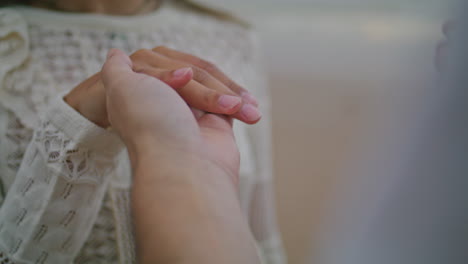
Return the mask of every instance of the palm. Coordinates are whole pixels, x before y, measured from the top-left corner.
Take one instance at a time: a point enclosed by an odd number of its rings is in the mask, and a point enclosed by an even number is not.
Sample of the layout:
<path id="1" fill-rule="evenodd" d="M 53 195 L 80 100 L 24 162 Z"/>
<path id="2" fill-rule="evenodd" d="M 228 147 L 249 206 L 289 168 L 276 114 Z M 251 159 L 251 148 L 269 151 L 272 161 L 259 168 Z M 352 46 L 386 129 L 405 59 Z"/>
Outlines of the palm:
<path id="1" fill-rule="evenodd" d="M 184 101 L 171 87 L 159 80 L 150 76 L 133 72 L 130 59 L 122 55 L 121 57 L 114 57 L 114 62 L 107 62 L 103 69 L 103 80 L 106 87 L 107 103 L 107 110 L 112 127 L 116 130 L 128 146 L 145 146 L 149 144 L 158 144 L 157 150 L 166 154 L 166 150 L 181 151 L 194 151 L 198 157 L 214 165 L 227 173 L 237 182 L 239 167 L 239 156 L 232 129 L 232 119 L 224 116 L 204 113 L 198 110 L 194 110 L 195 116 Z M 141 139 L 152 139 L 142 145 Z"/>
<path id="2" fill-rule="evenodd" d="M 198 119 L 203 145 L 205 146 L 205 153 L 208 159 L 227 172 L 232 177 L 235 182 L 237 182 L 238 178 L 240 162 L 240 157 L 232 129 L 232 120 L 218 115 L 210 114 L 206 114 L 199 118 Z"/>

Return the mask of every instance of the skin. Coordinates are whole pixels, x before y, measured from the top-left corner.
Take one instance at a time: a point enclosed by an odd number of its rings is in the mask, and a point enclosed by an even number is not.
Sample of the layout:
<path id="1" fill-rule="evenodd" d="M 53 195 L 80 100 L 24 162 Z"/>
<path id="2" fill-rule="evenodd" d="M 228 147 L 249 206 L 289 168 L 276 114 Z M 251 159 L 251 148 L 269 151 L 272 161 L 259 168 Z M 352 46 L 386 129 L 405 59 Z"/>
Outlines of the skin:
<path id="1" fill-rule="evenodd" d="M 134 15 L 147 13 L 153 11 L 159 7 L 162 1 L 160 0 L 38 0 L 36 1 L 32 1 L 31 5 L 38 7 L 51 9 L 55 9 L 68 12 L 95 13 L 114 15 Z"/>
<path id="2" fill-rule="evenodd" d="M 138 50 L 130 56 L 133 62 L 132 66 L 134 71 L 152 76 L 162 80 L 177 90 L 182 97 L 190 106 L 207 112 L 230 115 L 248 124 L 256 124 L 261 118 L 261 114 L 257 107 L 257 100 L 247 91 L 228 77 L 213 64 L 195 56 L 170 49 L 166 47 L 157 47 L 151 50 Z M 84 116 L 100 126 L 105 127 L 110 126 L 107 116 L 105 94 L 100 74 L 97 73 L 73 89 L 65 98 L 66 102 Z M 190 69 L 185 75 L 176 77 L 173 74 L 176 69 Z M 179 85 L 187 78 L 193 78 L 181 88 Z"/>
<path id="3" fill-rule="evenodd" d="M 232 129 L 232 118 L 225 116 L 205 113 L 191 110 L 176 91 L 158 79 L 133 71 L 131 59 L 119 50 L 112 50 L 102 71 L 102 78 L 104 83 L 109 120 L 112 126 L 121 137 L 128 148 L 134 174 L 134 180 L 132 188 L 132 206 L 139 263 L 183 264 L 188 263 L 233 263 L 259 264 L 260 261 L 246 220 L 242 214 L 238 200 L 237 187 L 239 172 L 239 156 Z"/>

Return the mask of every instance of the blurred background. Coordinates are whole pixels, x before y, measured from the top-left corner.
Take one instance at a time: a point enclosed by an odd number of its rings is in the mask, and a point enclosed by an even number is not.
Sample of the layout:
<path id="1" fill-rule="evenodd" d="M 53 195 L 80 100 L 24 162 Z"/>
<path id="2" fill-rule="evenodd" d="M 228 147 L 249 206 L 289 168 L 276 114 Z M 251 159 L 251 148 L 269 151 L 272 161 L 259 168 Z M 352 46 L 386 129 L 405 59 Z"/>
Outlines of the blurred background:
<path id="1" fill-rule="evenodd" d="M 326 229 L 328 209 L 339 203 L 340 195 L 353 180 L 348 178 L 347 169 L 355 157 L 372 142 L 379 141 L 378 128 L 398 118 L 398 113 L 405 113 L 405 109 L 411 109 L 414 100 L 425 91 L 425 84 L 433 70 L 433 57 L 436 44 L 442 38 L 441 27 L 449 12 L 448 1 L 419 0 L 202 0 L 209 4 L 227 9 L 254 23 L 262 39 L 265 65 L 268 71 L 273 103 L 273 123 L 276 181 L 276 195 L 280 225 L 289 260 L 293 264 L 309 263 L 320 254 L 320 241 Z"/>

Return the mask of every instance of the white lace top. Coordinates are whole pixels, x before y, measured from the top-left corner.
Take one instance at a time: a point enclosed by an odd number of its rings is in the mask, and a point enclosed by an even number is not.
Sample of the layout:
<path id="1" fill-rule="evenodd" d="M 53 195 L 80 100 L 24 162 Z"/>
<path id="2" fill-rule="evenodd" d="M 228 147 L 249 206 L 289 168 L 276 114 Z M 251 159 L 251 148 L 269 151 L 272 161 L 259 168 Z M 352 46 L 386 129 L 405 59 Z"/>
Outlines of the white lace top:
<path id="1" fill-rule="evenodd" d="M 6 263 L 135 263 L 135 256 L 132 235 L 129 202 L 131 175 L 127 154 L 119 139 L 112 133 L 98 127 L 78 114 L 63 101 L 63 96 L 81 82 L 100 70 L 108 50 L 115 47 L 130 53 L 138 49 L 164 45 L 211 60 L 229 75 L 249 89 L 259 98 L 265 118 L 260 125 L 250 127 L 236 122 L 235 132 L 242 156 L 240 196 L 242 206 L 248 216 L 252 230 L 266 263 L 280 264 L 285 261 L 275 221 L 271 182 L 272 182 L 268 92 L 257 66 L 257 55 L 252 33 L 242 27 L 191 11 L 168 3 L 152 14 L 134 17 L 120 17 L 89 14 L 67 14 L 26 7 L 0 8 L 0 178 L 1 182 L 0 237 L 0 262 Z"/>

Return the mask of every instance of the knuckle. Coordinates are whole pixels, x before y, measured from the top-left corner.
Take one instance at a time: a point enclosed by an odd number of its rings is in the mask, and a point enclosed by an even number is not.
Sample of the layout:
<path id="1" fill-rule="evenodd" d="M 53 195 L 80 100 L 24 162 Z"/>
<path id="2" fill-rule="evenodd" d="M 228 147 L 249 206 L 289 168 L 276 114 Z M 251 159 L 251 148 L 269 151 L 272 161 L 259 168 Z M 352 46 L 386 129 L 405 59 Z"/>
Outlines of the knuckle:
<path id="1" fill-rule="evenodd" d="M 218 67 L 213 63 L 212 62 L 201 59 L 198 59 L 197 63 L 196 63 L 199 67 L 208 72 L 213 72 L 218 70 Z"/>
<path id="2" fill-rule="evenodd" d="M 216 106 L 219 95 L 214 91 L 212 90 L 208 90 L 204 93 L 203 100 L 203 101 L 205 105 L 209 105 L 214 108 Z"/>
<path id="3" fill-rule="evenodd" d="M 158 46 L 154 48 L 151 50 L 158 53 L 163 53 L 167 51 L 169 49 L 165 46 Z"/>
<path id="4" fill-rule="evenodd" d="M 227 87 L 231 90 L 238 88 L 240 87 L 233 81 L 234 80 L 228 79 L 225 82 L 226 87 Z"/>
<path id="5" fill-rule="evenodd" d="M 144 58 L 152 53 L 152 51 L 147 49 L 140 49 L 136 51 L 130 56 L 132 59 L 133 60 L 137 60 L 143 58 Z"/>
<path id="6" fill-rule="evenodd" d="M 207 81 L 210 77 L 210 74 L 204 70 L 196 67 L 193 67 L 194 77 L 194 79 L 201 83 L 203 83 Z"/>
<path id="7" fill-rule="evenodd" d="M 141 61 L 137 58 L 132 58 L 133 65 L 132 66 L 132 70 L 138 73 L 142 73 L 146 71 L 146 64 Z"/>
<path id="8" fill-rule="evenodd" d="M 151 52 L 147 49 L 140 49 L 138 50 L 133 54 L 138 55 L 144 55 L 149 53 L 147 52 Z"/>

